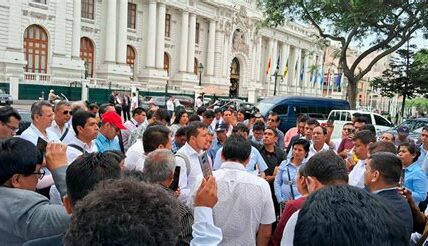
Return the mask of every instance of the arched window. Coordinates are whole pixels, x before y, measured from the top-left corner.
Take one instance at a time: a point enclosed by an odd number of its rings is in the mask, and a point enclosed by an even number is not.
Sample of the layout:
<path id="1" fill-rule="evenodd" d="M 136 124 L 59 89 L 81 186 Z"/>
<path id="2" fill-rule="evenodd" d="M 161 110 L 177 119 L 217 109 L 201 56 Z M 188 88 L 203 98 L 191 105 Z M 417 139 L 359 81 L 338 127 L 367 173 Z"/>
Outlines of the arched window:
<path id="1" fill-rule="evenodd" d="M 94 55 L 94 48 L 93 43 L 90 39 L 86 37 L 82 37 L 80 41 L 80 57 L 85 63 L 85 78 L 91 77 L 92 79 L 93 75 Z"/>
<path id="2" fill-rule="evenodd" d="M 135 57 L 136 57 L 134 48 L 132 46 L 128 45 L 127 46 L 127 55 L 126 62 L 130 67 L 132 75 L 132 80 L 134 77 L 134 71 Z"/>
<path id="3" fill-rule="evenodd" d="M 25 58 L 27 62 L 25 69 L 26 72 L 41 73 L 47 73 L 48 48 L 48 37 L 46 31 L 41 27 L 37 25 L 31 25 L 25 30 L 24 35 L 24 42 Z"/>
<path id="4" fill-rule="evenodd" d="M 194 74 L 198 75 L 198 73 L 199 67 L 198 69 L 199 63 L 197 58 L 194 58 Z"/>
<path id="5" fill-rule="evenodd" d="M 169 56 L 165 51 L 164 54 L 164 70 L 166 70 L 169 77 L 169 71 L 170 61 Z"/>

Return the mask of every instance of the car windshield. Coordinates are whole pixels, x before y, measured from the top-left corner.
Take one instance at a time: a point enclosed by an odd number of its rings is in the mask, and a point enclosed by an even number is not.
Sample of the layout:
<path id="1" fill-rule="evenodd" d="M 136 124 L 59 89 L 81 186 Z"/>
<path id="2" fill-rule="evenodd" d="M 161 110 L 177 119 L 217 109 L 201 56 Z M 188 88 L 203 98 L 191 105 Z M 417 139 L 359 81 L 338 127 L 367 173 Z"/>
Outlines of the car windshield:
<path id="1" fill-rule="evenodd" d="M 255 106 L 257 107 L 262 115 L 267 115 L 272 108 L 273 106 L 274 105 L 270 103 L 260 102 Z"/>
<path id="2" fill-rule="evenodd" d="M 2 89 L 0 89 L 0 94 L 6 94 L 4 90 Z"/>

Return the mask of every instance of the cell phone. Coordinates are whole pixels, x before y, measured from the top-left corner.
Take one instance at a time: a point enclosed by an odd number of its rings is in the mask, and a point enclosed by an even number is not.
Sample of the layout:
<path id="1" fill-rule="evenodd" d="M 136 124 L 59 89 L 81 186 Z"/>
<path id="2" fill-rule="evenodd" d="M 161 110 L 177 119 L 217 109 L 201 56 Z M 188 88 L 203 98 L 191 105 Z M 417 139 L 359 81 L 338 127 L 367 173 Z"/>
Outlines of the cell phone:
<path id="1" fill-rule="evenodd" d="M 171 190 L 176 191 L 178 190 L 179 184 L 179 180 L 181 168 L 180 166 L 176 166 L 174 174 L 173 181 L 169 187 Z"/>
<path id="2" fill-rule="evenodd" d="M 48 144 L 45 140 L 39 137 L 37 141 L 36 147 L 41 151 L 43 155 L 46 153 L 47 144 Z"/>
<path id="3" fill-rule="evenodd" d="M 207 177 L 212 176 L 212 168 L 210 163 L 206 151 L 205 153 L 199 156 L 199 160 L 201 168 L 204 178 L 209 178 Z"/>

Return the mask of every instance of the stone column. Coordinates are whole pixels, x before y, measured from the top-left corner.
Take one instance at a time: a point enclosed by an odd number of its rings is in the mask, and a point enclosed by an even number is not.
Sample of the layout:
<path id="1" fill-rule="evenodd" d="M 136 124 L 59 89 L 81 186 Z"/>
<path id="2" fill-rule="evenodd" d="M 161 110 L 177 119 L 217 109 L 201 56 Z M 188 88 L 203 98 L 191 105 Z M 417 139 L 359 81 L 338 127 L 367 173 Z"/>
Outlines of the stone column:
<path id="1" fill-rule="evenodd" d="M 309 85 L 309 76 L 310 78 L 309 70 L 310 66 L 309 61 L 309 55 L 307 49 L 305 52 L 304 60 L 303 58 L 304 63 L 304 67 L 303 82 L 304 88 L 307 88 Z"/>
<path id="2" fill-rule="evenodd" d="M 215 48 L 216 24 L 215 20 L 210 20 L 209 23 L 208 45 L 207 56 L 207 75 L 210 76 L 214 75 L 214 60 Z"/>
<path id="3" fill-rule="evenodd" d="M 228 55 L 230 54 L 229 45 L 230 39 L 228 34 L 226 32 L 224 39 L 224 47 L 223 56 L 224 54 L 223 60 L 223 64 L 222 69 L 223 77 L 229 78 L 228 69 L 230 66 L 229 61 L 229 57 Z"/>
<path id="4" fill-rule="evenodd" d="M 166 8 L 165 3 L 160 2 L 158 8 L 157 38 L 156 47 L 156 68 L 158 69 L 162 69 L 163 71 L 164 61 L 164 56 L 165 36 L 165 18 Z"/>
<path id="5" fill-rule="evenodd" d="M 189 13 L 185 11 L 182 14 L 181 32 L 180 49 L 180 58 L 179 71 L 182 72 L 186 72 L 187 70 L 187 65 L 188 37 L 188 28 Z"/>
<path id="6" fill-rule="evenodd" d="M 215 53 L 215 60 L 214 65 L 215 69 L 214 76 L 218 78 L 222 77 L 222 69 L 223 59 L 224 53 L 223 55 L 224 45 L 224 31 L 219 30 L 216 32 Z"/>
<path id="7" fill-rule="evenodd" d="M 107 10 L 106 15 L 105 32 L 106 36 L 105 37 L 105 54 L 104 58 L 105 62 L 110 63 L 115 63 L 116 61 L 116 51 L 115 53 L 116 47 L 116 20 L 117 4 L 116 0 L 110 0 L 112 1 L 107 1 Z"/>
<path id="8" fill-rule="evenodd" d="M 196 26 L 196 15 L 190 12 L 189 36 L 188 43 L 187 70 L 187 72 L 192 73 L 193 73 L 194 69 L 195 48 L 195 42 L 196 34 L 195 36 Z M 206 66 L 206 64 L 203 65 Z"/>
<path id="9" fill-rule="evenodd" d="M 287 78 L 288 86 L 294 86 L 294 79 L 296 62 L 296 58 L 295 49 L 296 49 L 294 46 L 289 48 L 289 60 L 288 73 Z"/>
<path id="10" fill-rule="evenodd" d="M 80 48 L 81 28 L 81 0 L 74 0 L 73 3 L 73 16 L 72 37 L 72 53 L 71 51 L 72 58 L 80 59 Z"/>
<path id="11" fill-rule="evenodd" d="M 262 60 L 262 44 L 263 40 L 262 36 L 260 36 L 258 42 L 257 46 L 256 59 L 256 81 L 261 81 L 261 72 L 263 69 L 261 68 Z"/>
<path id="12" fill-rule="evenodd" d="M 117 56 L 116 59 L 117 63 L 124 64 L 126 63 L 127 41 L 127 26 L 128 6 L 128 2 L 126 1 L 120 0 L 119 3 L 119 9 L 118 28 L 117 45 L 116 52 Z"/>
<path id="13" fill-rule="evenodd" d="M 147 48 L 146 59 L 146 67 L 153 68 L 155 67 L 155 63 L 156 35 L 156 21 L 157 23 L 156 14 L 157 4 L 155 0 L 150 0 L 149 3 L 148 24 Z"/>
<path id="14" fill-rule="evenodd" d="M 54 52 L 55 54 L 64 55 L 65 55 L 65 46 L 66 40 L 65 35 L 66 35 L 65 31 L 66 21 L 66 5 L 64 4 L 57 4 L 56 7 L 55 29 L 54 40 L 55 38 Z"/>

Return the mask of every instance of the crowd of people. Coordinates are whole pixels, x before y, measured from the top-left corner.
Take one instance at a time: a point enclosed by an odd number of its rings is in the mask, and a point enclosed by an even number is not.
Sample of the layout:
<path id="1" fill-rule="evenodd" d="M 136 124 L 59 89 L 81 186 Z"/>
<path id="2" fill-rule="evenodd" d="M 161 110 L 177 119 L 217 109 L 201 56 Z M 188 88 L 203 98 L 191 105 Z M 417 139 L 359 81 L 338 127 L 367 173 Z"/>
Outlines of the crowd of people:
<path id="1" fill-rule="evenodd" d="M 31 108 L 32 124 L 19 136 L 15 136 L 22 118 L 12 106 L 0 107 L 0 237 L 5 245 L 333 245 L 423 245 L 428 237 L 428 221 L 426 216 L 428 184 L 428 125 L 422 129 L 419 141 L 410 138 L 406 127 L 399 128 L 396 136 L 388 132 L 377 138 L 375 129 L 364 117 L 355 114 L 352 122 L 344 124 L 341 139 L 331 139 L 335 122 L 320 123 L 315 119 L 302 115 L 297 119 L 296 126 L 283 133 L 279 128 L 281 119 L 277 113 L 271 112 L 264 118 L 260 113 L 250 114 L 241 108 L 207 109 L 202 105 L 192 113 L 174 105 L 172 97 L 166 108 L 143 108 L 133 104 L 129 96 L 126 100 L 132 110 L 129 116 L 118 114 L 116 94 L 112 93 L 113 102 L 100 105 L 89 105 L 59 101 L 54 106 L 48 101 L 36 101 Z"/>

